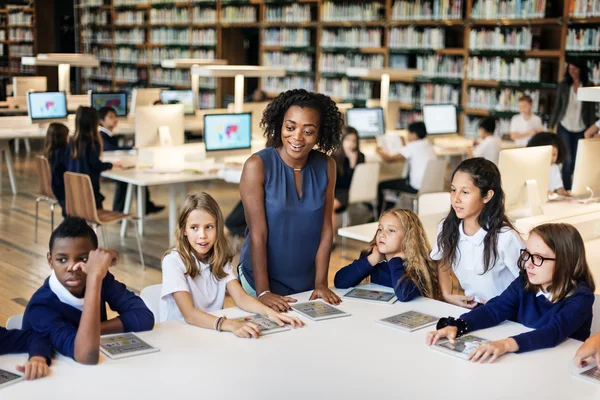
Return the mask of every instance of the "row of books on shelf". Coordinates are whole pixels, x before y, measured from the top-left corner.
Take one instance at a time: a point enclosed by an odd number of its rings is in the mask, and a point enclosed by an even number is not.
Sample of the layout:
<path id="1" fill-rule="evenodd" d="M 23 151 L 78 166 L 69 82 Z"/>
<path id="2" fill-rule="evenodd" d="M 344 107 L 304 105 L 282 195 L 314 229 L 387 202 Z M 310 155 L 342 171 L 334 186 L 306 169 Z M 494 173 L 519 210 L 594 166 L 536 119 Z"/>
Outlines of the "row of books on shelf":
<path id="1" fill-rule="evenodd" d="M 9 47 L 9 51 L 10 55 L 17 56 L 30 56 L 34 54 L 34 52 L 33 45 L 10 45 Z"/>
<path id="2" fill-rule="evenodd" d="M 378 28 L 340 28 L 338 29 L 323 29 L 320 43 L 321 47 L 346 48 L 382 48 L 382 31 Z"/>
<path id="3" fill-rule="evenodd" d="M 527 19 L 544 18 L 546 7 L 546 0 L 475 0 L 472 7 L 471 14 L 471 19 Z"/>
<path id="4" fill-rule="evenodd" d="M 329 1 L 325 1 L 321 7 L 321 17 L 322 21 L 376 21 L 380 19 L 380 14 L 383 10 L 384 7 L 382 3 L 374 2 L 342 3 L 337 3 Z"/>
<path id="5" fill-rule="evenodd" d="M 79 0 L 78 4 L 82 7 L 96 7 L 104 5 L 104 0 Z"/>
<path id="6" fill-rule="evenodd" d="M 190 38 L 188 29 L 181 29 L 159 28 L 155 28 L 151 30 L 151 40 L 153 44 L 175 44 L 188 45 Z"/>
<path id="7" fill-rule="evenodd" d="M 318 86 L 319 92 L 328 96 L 345 100 L 352 100 L 365 101 L 373 97 L 373 83 L 368 81 L 352 80 L 344 78 L 340 79 L 332 78 L 320 78 Z"/>
<path id="8" fill-rule="evenodd" d="M 533 101 L 532 111 L 537 113 L 539 109 L 539 103 L 540 95 L 538 90 L 527 90 L 521 91 L 510 89 L 487 89 L 470 87 L 467 93 L 467 98 L 466 103 L 468 108 L 502 111 L 507 111 L 518 112 L 518 99 L 525 94 L 529 95 Z"/>
<path id="9" fill-rule="evenodd" d="M 8 14 L 8 23 L 11 25 L 33 25 L 33 15 L 32 13 L 20 12 L 12 12 Z"/>
<path id="10" fill-rule="evenodd" d="M 367 68 L 371 68 L 375 69 L 384 67 L 385 60 L 383 55 L 379 54 L 374 55 L 356 54 L 346 54 L 324 53 L 319 58 L 319 72 L 338 73 L 345 73 L 347 69 L 352 67 Z"/>
<path id="11" fill-rule="evenodd" d="M 600 51 L 600 28 L 586 28 L 584 29 L 569 29 L 567 34 L 566 49 L 568 51 Z"/>
<path id="12" fill-rule="evenodd" d="M 388 44 L 390 49 L 440 49 L 445 47 L 445 30 L 441 28 L 425 28 L 404 27 L 400 28 L 393 28 L 390 30 Z"/>
<path id="13" fill-rule="evenodd" d="M 33 33 L 32 29 L 28 28 L 11 28 L 9 31 L 9 37 L 11 41 L 32 41 L 34 40 Z"/>
<path id="14" fill-rule="evenodd" d="M 262 79 L 262 90 L 269 93 L 279 93 L 290 89 L 291 88 L 305 89 L 305 90 L 315 92 L 315 82 L 314 78 L 310 77 L 298 76 L 287 76 L 285 77 L 268 77 Z"/>
<path id="15" fill-rule="evenodd" d="M 150 10 L 150 24 L 164 23 L 175 24 L 180 24 L 189 23 L 189 14 L 187 8 L 180 8 L 168 9 L 164 8 L 158 9 L 154 8 Z"/>
<path id="16" fill-rule="evenodd" d="M 406 21 L 421 20 L 450 20 L 462 18 L 462 14 L 463 0 L 400 0 L 394 2 L 392 6 L 392 20 Z"/>
<path id="17" fill-rule="evenodd" d="M 89 42 L 104 43 L 108 43 L 112 42 L 112 32 L 104 30 L 94 30 L 85 28 L 81 32 L 82 41 Z"/>
<path id="18" fill-rule="evenodd" d="M 511 61 L 498 57 L 469 57 L 467 72 L 468 79 L 481 80 L 494 80 L 505 81 L 528 82 L 540 82 L 541 70 L 541 59 L 537 58 L 520 59 L 516 58 Z"/>
<path id="19" fill-rule="evenodd" d="M 92 24 L 99 25 L 107 25 L 109 22 L 109 14 L 107 11 L 95 12 L 84 10 L 81 14 L 80 20 L 82 25 L 88 25 Z M 143 23 L 143 13 L 142 15 L 142 19 L 140 23 Z M 118 18 L 119 13 L 117 13 Z"/>
<path id="20" fill-rule="evenodd" d="M 0 39 L 1 41 L 5 41 L 7 40 L 6 37 L 6 30 L 0 30 Z"/>
<path id="21" fill-rule="evenodd" d="M 532 30 L 527 27 L 516 28 L 502 27 L 497 27 L 492 29 L 484 28 L 474 29 L 469 32 L 469 49 L 474 50 L 480 49 L 485 50 L 493 49 L 496 50 L 531 50 L 533 41 L 533 37 Z"/>
<path id="22" fill-rule="evenodd" d="M 307 53 L 285 53 L 277 51 L 273 52 L 267 52 L 269 51 L 263 53 L 262 58 L 262 65 L 266 66 L 286 69 L 287 71 L 300 72 L 309 72 L 313 71 L 314 65 L 313 60 L 314 62 L 313 56 Z"/>
<path id="23" fill-rule="evenodd" d="M 126 6 L 143 5 L 150 4 L 148 0 L 113 0 L 113 5 L 117 7 L 120 6 Z"/>
<path id="24" fill-rule="evenodd" d="M 421 71 L 422 76 L 428 77 L 449 78 L 462 78 L 463 74 L 463 58 L 459 56 L 445 56 L 432 54 L 434 55 L 420 55 L 416 57 L 416 68 Z"/>
<path id="25" fill-rule="evenodd" d="M 294 23 L 307 22 L 311 21 L 311 13 L 310 6 L 305 4 L 304 5 L 298 4 L 291 4 L 293 5 L 277 6 L 267 6 L 265 12 L 265 20 L 268 22 L 279 22 Z"/>
<path id="26" fill-rule="evenodd" d="M 584 18 L 589 17 L 600 17 L 600 0 L 570 0 L 569 9 L 569 14 L 574 17 Z"/>
<path id="27" fill-rule="evenodd" d="M 460 88 L 454 85 L 426 83 L 414 85 L 401 83 L 394 83 L 390 85 L 389 99 L 399 101 L 403 103 L 413 103 L 444 104 L 446 103 L 459 104 L 460 92 Z"/>
<path id="28" fill-rule="evenodd" d="M 464 117 L 463 132 L 464 136 L 477 139 L 478 137 L 478 129 L 479 123 L 482 118 L 480 117 L 465 115 Z M 510 118 L 497 118 L 496 123 L 495 136 L 501 137 L 505 134 L 510 132 Z"/>
<path id="29" fill-rule="evenodd" d="M 244 6 L 240 7 L 236 6 L 227 6 L 222 8 L 221 15 L 221 21 L 227 23 L 251 23 L 257 21 L 257 8 L 252 6 Z"/>
<path id="30" fill-rule="evenodd" d="M 145 49 L 139 49 L 127 47 L 121 47 L 116 49 L 104 48 L 97 49 L 92 53 L 101 61 L 111 63 L 129 63 L 133 64 L 146 63 L 151 63 L 154 65 L 160 65 L 162 60 L 184 58 L 207 59 L 215 59 L 215 50 L 202 50 L 198 49 L 191 51 L 187 49 L 173 48 L 156 48 L 149 51 Z"/>
<path id="31" fill-rule="evenodd" d="M 114 35 L 114 40 L 116 44 L 144 44 L 146 41 L 146 33 L 144 29 L 137 28 L 133 29 L 120 31 L 116 31 Z"/>
<path id="32" fill-rule="evenodd" d="M 191 51 L 187 49 L 173 48 L 159 48 L 157 49 L 152 49 L 151 56 L 151 62 L 155 65 L 159 65 L 162 60 L 171 59 L 189 58 L 200 59 L 215 59 L 216 55 L 215 51 L 210 49 L 206 50 L 196 49 Z"/>
<path id="33" fill-rule="evenodd" d="M 263 45 L 268 46 L 290 46 L 305 47 L 310 46 L 310 30 L 301 28 L 291 29 L 285 28 L 281 29 L 277 28 L 271 28 L 269 29 L 265 29 L 263 33 Z"/>
<path id="34" fill-rule="evenodd" d="M 145 23 L 145 13 L 142 11 L 124 11 L 120 12 L 115 12 L 115 25 L 141 25 Z"/>

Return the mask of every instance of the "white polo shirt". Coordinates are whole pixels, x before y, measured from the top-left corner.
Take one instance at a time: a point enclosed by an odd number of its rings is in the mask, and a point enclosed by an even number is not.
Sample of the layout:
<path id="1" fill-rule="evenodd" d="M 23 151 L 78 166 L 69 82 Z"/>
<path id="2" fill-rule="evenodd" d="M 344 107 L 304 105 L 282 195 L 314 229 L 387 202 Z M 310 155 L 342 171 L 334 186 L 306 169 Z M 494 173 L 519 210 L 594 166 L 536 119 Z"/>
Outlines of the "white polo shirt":
<path id="1" fill-rule="evenodd" d="M 509 131 L 512 133 L 522 133 L 530 131 L 534 129 L 543 129 L 542 121 L 540 117 L 532 113 L 529 119 L 525 119 L 522 114 L 517 114 L 519 115 L 515 115 L 511 118 Z M 517 146 L 525 147 L 530 139 L 532 135 L 526 137 L 514 140 Z"/>
<path id="2" fill-rule="evenodd" d="M 205 312 L 220 311 L 223 307 L 227 283 L 236 279 L 230 262 L 224 268 L 228 276 L 218 281 L 211 272 L 208 264 L 201 263 L 194 257 L 201 274 L 192 279 L 189 275 L 185 275 L 186 268 L 182 259 L 177 251 L 173 251 L 165 256 L 162 262 L 162 268 L 163 278 L 160 303 L 160 323 L 167 320 L 180 319 L 183 317 L 173 297 L 173 293 L 181 291 L 189 292 L 194 303 L 194 307 Z"/>
<path id="3" fill-rule="evenodd" d="M 487 301 L 501 294 L 519 275 L 519 269 L 517 263 L 520 256 L 520 250 L 525 248 L 523 241 L 517 232 L 509 228 L 502 228 L 498 235 L 497 244 L 498 255 L 495 264 L 484 273 L 483 257 L 484 251 L 484 242 L 487 232 L 482 228 L 472 236 L 465 235 L 462 221 L 459 226 L 459 239 L 455 262 L 452 268 L 466 296 L 474 296 L 476 302 Z M 433 260 L 439 260 L 443 257 L 435 241 L 431 255 Z M 438 226 L 438 237 L 442 228 L 443 220 Z"/>
<path id="4" fill-rule="evenodd" d="M 400 152 L 404 158 L 406 158 L 408 162 L 409 172 L 409 182 L 410 186 L 417 190 L 420 189 L 428 162 L 437 157 L 433 146 L 427 139 L 422 139 L 413 141 L 404 146 Z"/>
<path id="5" fill-rule="evenodd" d="M 473 152 L 474 157 L 482 157 L 492 162 L 497 165 L 499 160 L 499 153 L 501 149 L 501 139 L 494 135 L 490 135 L 483 139 L 478 146 L 474 147 Z"/>
<path id="6" fill-rule="evenodd" d="M 561 172 L 559 167 L 557 164 L 553 163 L 550 168 L 550 176 L 548 190 L 552 192 L 554 192 L 559 189 L 564 187 Z"/>

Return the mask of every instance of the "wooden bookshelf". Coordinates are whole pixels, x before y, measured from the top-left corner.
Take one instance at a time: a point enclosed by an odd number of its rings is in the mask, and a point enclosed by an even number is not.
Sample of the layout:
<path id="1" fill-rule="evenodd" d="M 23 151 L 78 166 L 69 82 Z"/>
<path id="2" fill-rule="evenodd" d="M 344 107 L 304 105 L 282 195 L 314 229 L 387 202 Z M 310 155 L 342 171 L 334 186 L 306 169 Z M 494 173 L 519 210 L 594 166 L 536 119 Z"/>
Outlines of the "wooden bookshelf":
<path id="1" fill-rule="evenodd" d="M 0 43 L 1 52 L 0 55 L 0 77 L 7 78 L 23 75 L 35 75 L 37 71 L 37 67 L 23 67 L 21 64 L 21 57 L 38 54 L 35 40 L 36 34 L 36 16 L 35 9 L 28 6 L 31 2 L 23 2 L 23 5 L 14 4 L 10 5 L 2 5 L 2 9 L 0 9 L 0 34 L 4 35 Z"/>

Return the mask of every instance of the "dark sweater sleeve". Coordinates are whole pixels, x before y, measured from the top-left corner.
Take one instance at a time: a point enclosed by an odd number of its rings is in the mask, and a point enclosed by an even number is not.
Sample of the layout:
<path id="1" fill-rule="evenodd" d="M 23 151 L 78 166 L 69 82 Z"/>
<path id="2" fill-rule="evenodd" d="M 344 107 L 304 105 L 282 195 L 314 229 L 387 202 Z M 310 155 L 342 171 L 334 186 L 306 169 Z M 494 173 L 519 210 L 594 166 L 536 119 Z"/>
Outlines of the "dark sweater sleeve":
<path id="1" fill-rule="evenodd" d="M 357 286 L 363 280 L 371 274 L 375 268 L 369 262 L 367 256 L 365 256 L 344 267 L 337 272 L 334 278 L 334 287 L 343 289 Z"/>
<path id="2" fill-rule="evenodd" d="M 52 346 L 58 350 L 61 354 L 74 359 L 74 350 L 75 340 L 77 333 L 77 327 L 65 320 L 58 310 L 48 306 L 39 303 L 31 304 L 31 302 L 26 311 L 26 319 L 30 322 L 32 329 L 41 335 L 50 339 Z"/>
<path id="3" fill-rule="evenodd" d="M 564 99 L 565 92 L 564 87 L 565 83 L 560 83 L 557 88 L 557 94 L 555 102 L 549 124 L 549 128 L 553 128 L 559 121 L 559 117 L 560 117 L 559 113 L 563 110 L 563 102 L 568 101 L 568 96 L 570 92 L 566 91 L 567 99 Z"/>
<path id="4" fill-rule="evenodd" d="M 45 358 L 48 365 L 51 365 L 52 351 L 52 346 L 48 339 L 38 334 L 32 330 L 10 330 L 0 327 L 0 355 L 7 354 L 28 352 L 30 358 L 36 356 L 40 356 Z"/>
<path id="5" fill-rule="evenodd" d="M 399 257 L 394 257 L 388 263 L 391 274 L 391 285 L 394 289 L 397 299 L 402 302 L 408 302 L 421 295 L 420 291 L 416 285 L 412 280 L 405 277 L 405 271 L 404 261 Z"/>
<path id="6" fill-rule="evenodd" d="M 153 329 L 155 321 L 153 313 L 146 306 L 142 299 L 127 289 L 125 285 L 117 281 L 111 273 L 108 273 L 103 282 L 103 298 L 109 305 L 112 310 L 118 313 L 124 328 L 124 332 L 136 332 L 145 331 Z"/>
<path id="7" fill-rule="evenodd" d="M 518 353 L 521 353 L 535 350 L 555 347 L 579 329 L 592 315 L 592 309 L 594 301 L 594 294 L 590 290 L 578 292 L 563 300 L 566 304 L 553 317 L 546 325 L 533 331 L 521 334 L 513 337 L 519 347 Z"/>
<path id="8" fill-rule="evenodd" d="M 500 295 L 490 300 L 484 305 L 478 307 L 467 313 L 460 316 L 467 324 L 467 332 L 470 332 L 495 326 L 511 318 L 516 318 L 518 314 L 520 302 L 520 294 L 524 287 L 523 277 L 518 277 Z"/>
<path id="9" fill-rule="evenodd" d="M 99 174 L 104 171 L 112 169 L 113 166 L 112 163 L 106 162 L 102 162 L 99 157 L 100 155 L 99 146 L 94 143 L 87 143 L 86 148 L 87 157 L 88 161 L 91 172 Z"/>

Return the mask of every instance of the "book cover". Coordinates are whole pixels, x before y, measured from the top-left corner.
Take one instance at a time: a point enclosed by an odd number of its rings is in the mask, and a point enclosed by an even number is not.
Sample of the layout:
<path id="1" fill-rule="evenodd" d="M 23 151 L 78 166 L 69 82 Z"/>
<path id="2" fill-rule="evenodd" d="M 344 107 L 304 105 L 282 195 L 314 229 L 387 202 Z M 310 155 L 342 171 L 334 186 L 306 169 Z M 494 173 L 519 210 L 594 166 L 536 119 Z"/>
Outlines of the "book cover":
<path id="1" fill-rule="evenodd" d="M 282 327 L 277 324 L 269 319 L 257 314 L 249 316 L 236 319 L 234 321 L 243 322 L 250 322 L 255 324 L 259 326 L 262 335 L 266 335 L 290 330 L 291 328 L 286 325 Z"/>
<path id="2" fill-rule="evenodd" d="M 328 319 L 344 317 L 351 316 L 347 313 L 322 301 L 314 301 L 310 302 L 295 304 L 291 305 L 292 309 L 302 315 L 314 321 L 318 321 Z"/>
<path id="3" fill-rule="evenodd" d="M 458 357 L 468 360 L 469 354 L 480 345 L 489 341 L 486 339 L 471 335 L 465 335 L 455 340 L 455 343 L 452 343 L 447 339 L 440 340 L 436 345 L 430 346 L 434 349 Z"/>
<path id="4" fill-rule="evenodd" d="M 354 288 L 341 297 L 372 302 L 383 304 L 392 304 L 397 301 L 395 293 L 391 292 L 372 290 L 365 289 L 359 288 Z"/>
<path id="5" fill-rule="evenodd" d="M 439 317 L 434 316 L 418 312 L 419 311 L 409 311 L 389 317 L 383 319 L 377 320 L 377 322 L 387 326 L 402 330 L 402 331 L 411 332 L 429 326 L 434 325 L 439 319 Z"/>
<path id="6" fill-rule="evenodd" d="M 12 384 L 20 381 L 23 380 L 23 377 L 17 374 L 7 371 L 0 369 L 0 389 Z"/>
<path id="7" fill-rule="evenodd" d="M 122 334 L 106 335 L 101 337 L 100 342 L 100 351 L 108 357 L 112 359 L 117 359 L 129 357 L 156 352 L 160 350 L 145 342 L 133 333 L 124 333 Z"/>

